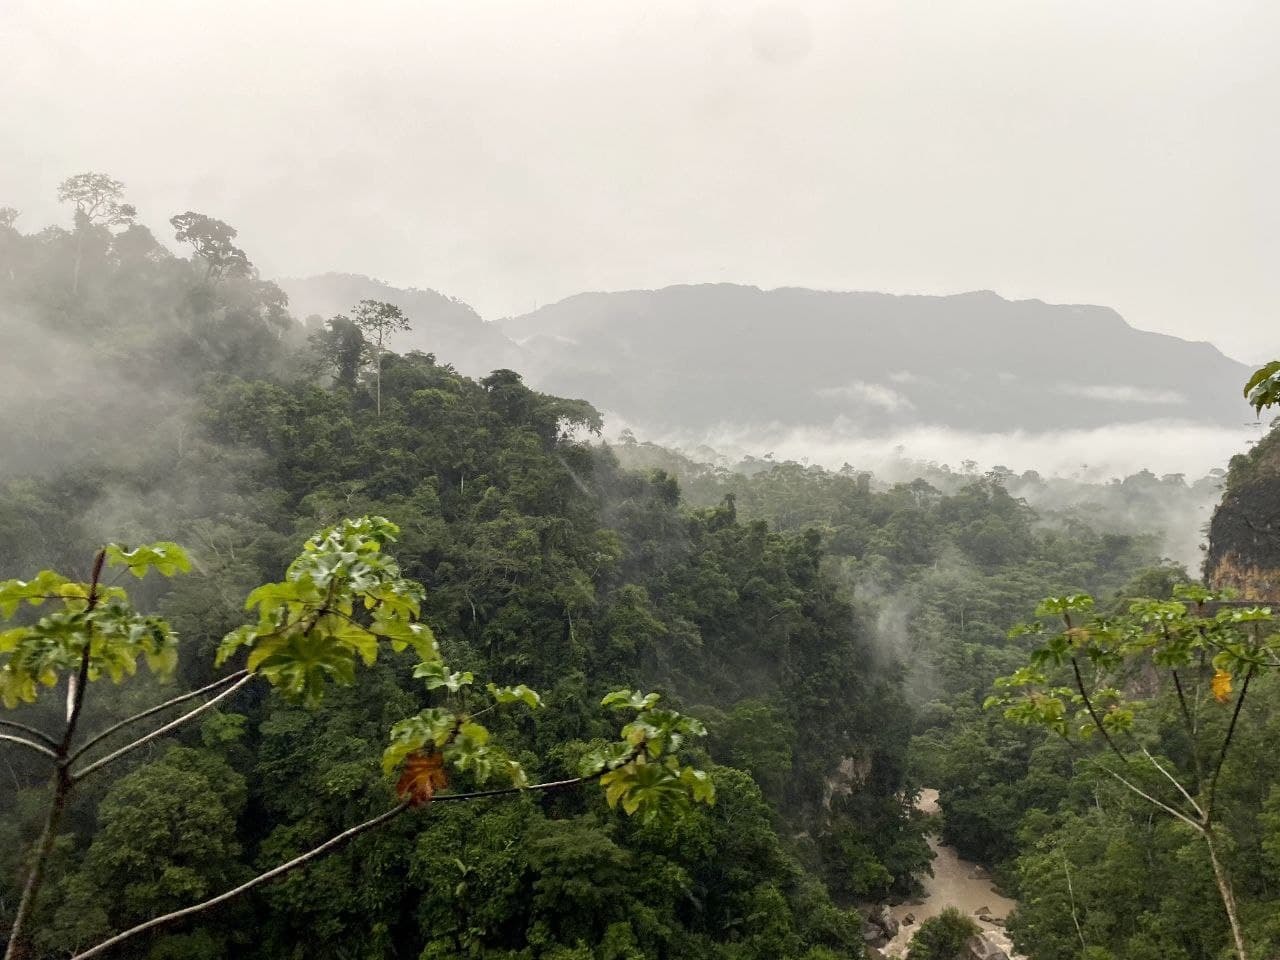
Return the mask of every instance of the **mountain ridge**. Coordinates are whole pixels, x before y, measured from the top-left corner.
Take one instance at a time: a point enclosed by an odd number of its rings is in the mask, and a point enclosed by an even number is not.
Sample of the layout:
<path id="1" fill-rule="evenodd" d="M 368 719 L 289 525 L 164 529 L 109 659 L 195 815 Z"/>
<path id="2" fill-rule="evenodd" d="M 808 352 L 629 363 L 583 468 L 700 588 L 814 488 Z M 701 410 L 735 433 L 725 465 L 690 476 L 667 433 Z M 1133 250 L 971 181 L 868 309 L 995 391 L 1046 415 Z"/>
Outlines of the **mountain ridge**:
<path id="1" fill-rule="evenodd" d="M 581 396 L 647 432 L 715 430 L 726 424 L 815 427 L 879 436 L 920 424 L 980 432 L 1084 429 L 1154 420 L 1238 426 L 1249 412 L 1238 390 L 1249 368 L 1208 343 L 1135 328 L 1110 306 L 1090 304 L 1053 304 L 1037 298 L 1010 300 L 988 289 L 945 295 L 826 290 L 727 283 L 678 284 L 652 289 L 584 291 L 516 316 L 487 321 L 465 302 L 428 289 L 406 289 L 350 273 L 279 280 L 298 313 L 341 313 L 364 296 L 398 303 L 416 323 L 413 332 L 392 339 L 392 349 L 429 351 L 476 376 L 504 366 L 520 370 L 535 387 L 562 395 Z"/>

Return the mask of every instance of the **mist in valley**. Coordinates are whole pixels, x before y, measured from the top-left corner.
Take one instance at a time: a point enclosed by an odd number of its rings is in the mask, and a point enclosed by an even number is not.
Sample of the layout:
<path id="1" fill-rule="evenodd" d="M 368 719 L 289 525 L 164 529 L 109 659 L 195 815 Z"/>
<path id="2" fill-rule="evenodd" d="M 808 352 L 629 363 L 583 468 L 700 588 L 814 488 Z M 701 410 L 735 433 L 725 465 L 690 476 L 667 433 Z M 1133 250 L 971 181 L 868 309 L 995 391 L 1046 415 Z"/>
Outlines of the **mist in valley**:
<path id="1" fill-rule="evenodd" d="M 1279 10 L 1252 3 L 770 2 L 303 4 L 291 0 L 97 5 L 16 0 L 0 8 L 1 120 L 11 136 L 0 162 L 0 926 L 5 960 L 112 958 L 474 960 L 1267 960 L 1280 955 L 1280 714 L 1274 509 L 1280 482 L 1280 362 L 1274 319 Z"/>

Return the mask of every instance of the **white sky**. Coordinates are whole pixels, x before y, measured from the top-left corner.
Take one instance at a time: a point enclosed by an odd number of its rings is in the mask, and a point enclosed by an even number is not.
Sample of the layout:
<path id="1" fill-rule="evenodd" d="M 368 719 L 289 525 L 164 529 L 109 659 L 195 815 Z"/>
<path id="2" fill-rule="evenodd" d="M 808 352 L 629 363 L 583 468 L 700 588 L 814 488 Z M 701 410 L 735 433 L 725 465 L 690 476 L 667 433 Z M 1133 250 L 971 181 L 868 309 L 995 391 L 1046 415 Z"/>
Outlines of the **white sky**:
<path id="1" fill-rule="evenodd" d="M 1280 186 L 1280 3 L 1273 0 L 827 0 L 758 4 L 745 0 L 433 0 L 331 3 L 258 0 L 0 0 L 0 203 L 20 207 L 25 230 L 66 218 L 51 199 L 62 176 L 94 168 L 123 179 L 144 220 L 167 239 L 167 216 L 192 207 L 234 224 L 248 253 L 268 275 L 350 270 L 457 295 L 493 319 L 580 291 L 709 281 L 940 293 L 991 287 L 1006 296 L 1110 304 L 1137 326 L 1212 341 L 1246 361 L 1280 354 Z"/>

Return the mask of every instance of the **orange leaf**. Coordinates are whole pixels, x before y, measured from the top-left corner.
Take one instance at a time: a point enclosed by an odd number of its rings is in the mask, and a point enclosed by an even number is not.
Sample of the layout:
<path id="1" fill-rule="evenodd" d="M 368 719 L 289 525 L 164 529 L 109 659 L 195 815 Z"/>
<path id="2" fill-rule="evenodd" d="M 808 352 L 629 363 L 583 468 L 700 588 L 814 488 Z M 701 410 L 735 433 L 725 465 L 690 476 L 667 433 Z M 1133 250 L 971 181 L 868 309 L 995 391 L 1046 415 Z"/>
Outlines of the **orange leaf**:
<path id="1" fill-rule="evenodd" d="M 1220 703 L 1226 703 L 1229 699 L 1232 688 L 1232 674 L 1223 670 L 1217 670 L 1214 675 L 1212 681 L 1212 690 L 1215 697 Z"/>
<path id="2" fill-rule="evenodd" d="M 443 755 L 435 750 L 427 752 L 419 750 L 410 754 L 406 759 L 402 773 L 396 785 L 397 795 L 403 800 L 408 800 L 411 806 L 420 806 L 429 803 L 435 792 L 448 785 L 448 776 L 443 764 Z"/>

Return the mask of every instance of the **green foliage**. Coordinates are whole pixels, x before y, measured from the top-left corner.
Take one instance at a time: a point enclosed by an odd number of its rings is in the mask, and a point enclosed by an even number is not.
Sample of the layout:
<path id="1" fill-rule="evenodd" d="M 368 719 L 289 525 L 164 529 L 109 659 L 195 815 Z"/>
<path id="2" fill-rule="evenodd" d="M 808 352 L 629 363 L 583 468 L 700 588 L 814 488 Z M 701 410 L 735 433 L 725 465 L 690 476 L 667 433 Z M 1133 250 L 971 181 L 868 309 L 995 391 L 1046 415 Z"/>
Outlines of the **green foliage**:
<path id="1" fill-rule="evenodd" d="M 1271 668 L 1280 652 L 1280 634 L 1268 629 L 1275 621 L 1270 608 L 1258 606 L 1226 606 L 1215 611 L 1209 606 L 1223 599 L 1195 584 L 1175 586 L 1173 600 L 1143 598 L 1130 601 L 1127 610 L 1111 615 L 1094 613 L 1094 598 L 1084 595 L 1046 598 L 1036 610 L 1037 615 L 1059 617 L 1061 629 L 1050 629 L 1040 622 L 1015 628 L 1012 635 L 1033 641 L 1027 666 L 995 681 L 1002 692 L 987 699 L 986 707 L 1003 706 L 1005 717 L 1015 723 L 1043 726 L 1062 736 L 1088 739 L 1099 732 L 1109 737 L 1129 732 L 1146 701 L 1124 691 L 1123 676 L 1145 668 L 1175 674 L 1179 669 L 1201 678 L 1220 705 L 1230 700 L 1232 678 Z M 1069 664 L 1078 676 L 1082 663 L 1090 672 L 1090 688 L 1051 682 L 1051 673 L 1061 671 Z"/>
<path id="2" fill-rule="evenodd" d="M 609 807 L 616 807 L 646 823 L 686 813 L 691 803 L 713 804 L 715 800 L 714 784 L 706 772 L 680 763 L 677 753 L 686 742 L 706 735 L 705 726 L 695 718 L 657 707 L 660 697 L 657 693 L 644 694 L 627 689 L 612 692 L 604 697 L 601 705 L 618 710 L 635 710 L 637 717 L 622 728 L 622 740 L 596 749 L 583 758 L 580 769 L 583 776 L 599 776 Z"/>
<path id="3" fill-rule="evenodd" d="M 245 602 L 246 609 L 257 609 L 258 620 L 230 632 L 218 649 L 216 664 L 223 664 L 243 647 L 249 650 L 245 668 L 260 674 L 285 694 L 313 706 L 320 702 L 327 681 L 349 684 L 354 681 L 357 657 L 368 667 L 376 662 L 381 640 L 397 653 L 411 646 L 424 663 L 439 663 L 439 652 L 432 631 L 417 619 L 423 594 L 421 586 L 401 576 L 399 565 L 381 550 L 396 539 L 400 528 L 383 517 L 365 517 L 327 528 L 306 541 L 303 552 L 289 566 L 283 581 L 265 584 L 251 592 Z"/>
<path id="4" fill-rule="evenodd" d="M 980 932 L 978 925 L 970 918 L 954 907 L 948 907 L 939 914 L 923 921 L 911 941 L 909 950 L 912 960 L 960 960 L 966 945 L 971 938 Z"/>
<path id="5" fill-rule="evenodd" d="M 1270 408 L 1280 401 L 1280 360 L 1273 360 L 1254 371 L 1245 385 L 1243 391 L 1244 396 L 1259 414 L 1265 408 Z"/>
<path id="6" fill-rule="evenodd" d="M 135 673 L 140 660 L 156 675 L 167 678 L 176 667 L 178 638 L 165 619 L 137 612 L 123 588 L 102 585 L 75 581 L 46 569 L 29 581 L 15 580 L 0 582 L 0 615 L 12 621 L 22 604 L 37 607 L 49 602 L 59 608 L 28 623 L 0 631 L 0 701 L 11 710 L 20 702 L 35 703 L 40 686 L 53 687 L 67 674 L 77 675 L 84 663 L 90 682 L 107 675 L 116 683 Z M 123 566 L 140 579 L 152 568 L 167 577 L 190 568 L 185 554 L 172 543 L 163 542 L 128 550 L 112 544 L 102 551 L 108 565 Z"/>

